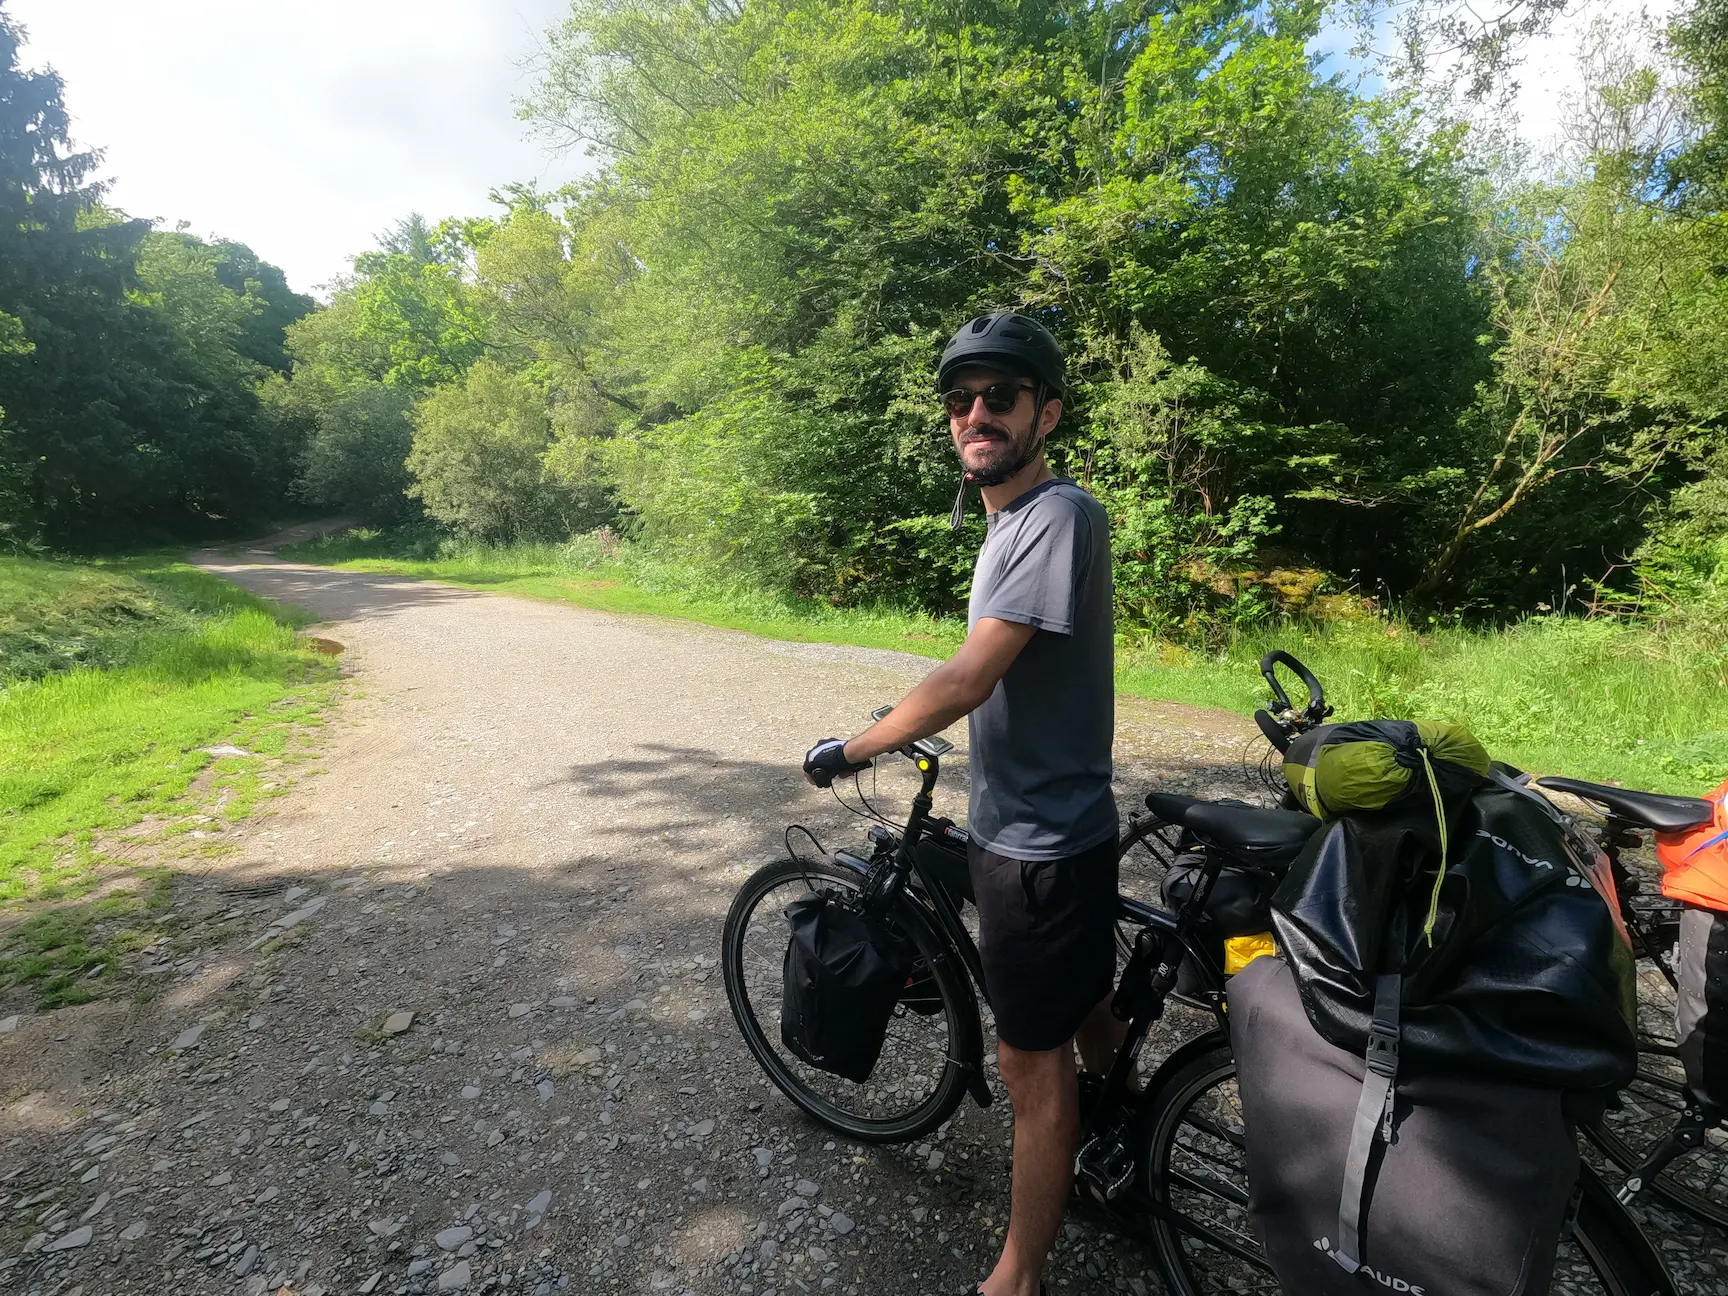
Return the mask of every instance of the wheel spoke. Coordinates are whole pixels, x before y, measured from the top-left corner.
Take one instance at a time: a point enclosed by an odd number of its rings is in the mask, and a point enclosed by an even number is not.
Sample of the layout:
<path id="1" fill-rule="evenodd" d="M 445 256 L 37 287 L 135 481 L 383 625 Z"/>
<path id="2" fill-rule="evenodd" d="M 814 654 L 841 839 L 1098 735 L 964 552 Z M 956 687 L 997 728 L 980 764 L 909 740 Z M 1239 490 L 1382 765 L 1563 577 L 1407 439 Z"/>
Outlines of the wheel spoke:
<path id="1" fill-rule="evenodd" d="M 1231 1184 L 1210 1175 L 1197 1174 L 1174 1169 L 1171 1173 L 1172 1180 L 1179 1185 L 1220 1198 L 1236 1206 L 1246 1208 L 1248 1201 L 1247 1193 Z"/>

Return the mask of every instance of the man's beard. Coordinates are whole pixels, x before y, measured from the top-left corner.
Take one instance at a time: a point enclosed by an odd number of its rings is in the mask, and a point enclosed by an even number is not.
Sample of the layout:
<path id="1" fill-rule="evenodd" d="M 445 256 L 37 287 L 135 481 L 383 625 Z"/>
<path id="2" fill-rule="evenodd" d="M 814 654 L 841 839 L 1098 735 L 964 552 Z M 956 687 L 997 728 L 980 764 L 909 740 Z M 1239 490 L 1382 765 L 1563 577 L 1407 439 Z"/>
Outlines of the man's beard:
<path id="1" fill-rule="evenodd" d="M 1029 429 L 1022 440 L 1017 440 L 1004 429 L 997 428 L 1008 440 L 985 443 L 990 453 L 984 464 L 976 468 L 966 467 L 966 457 L 961 457 L 966 482 L 981 487 L 997 486 L 1010 479 L 1032 462 L 1039 452 L 1042 439 L 1034 429 Z"/>

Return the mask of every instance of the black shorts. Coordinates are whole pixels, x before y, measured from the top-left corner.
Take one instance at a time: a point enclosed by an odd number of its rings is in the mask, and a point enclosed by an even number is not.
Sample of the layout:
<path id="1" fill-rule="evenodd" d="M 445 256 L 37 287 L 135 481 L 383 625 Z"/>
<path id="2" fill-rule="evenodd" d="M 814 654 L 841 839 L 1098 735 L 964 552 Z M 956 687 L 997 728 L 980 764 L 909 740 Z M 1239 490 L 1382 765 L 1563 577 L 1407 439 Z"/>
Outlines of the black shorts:
<path id="1" fill-rule="evenodd" d="M 1057 860 L 1024 862 L 972 845 L 969 851 L 969 868 L 980 920 L 980 949 L 986 986 L 999 1038 L 1016 1049 L 1033 1052 L 1055 1049 L 1070 1041 L 1092 1010 L 1112 989 L 1116 970 L 1115 921 L 1118 882 L 1117 841 L 1113 838 L 1081 854 Z"/>

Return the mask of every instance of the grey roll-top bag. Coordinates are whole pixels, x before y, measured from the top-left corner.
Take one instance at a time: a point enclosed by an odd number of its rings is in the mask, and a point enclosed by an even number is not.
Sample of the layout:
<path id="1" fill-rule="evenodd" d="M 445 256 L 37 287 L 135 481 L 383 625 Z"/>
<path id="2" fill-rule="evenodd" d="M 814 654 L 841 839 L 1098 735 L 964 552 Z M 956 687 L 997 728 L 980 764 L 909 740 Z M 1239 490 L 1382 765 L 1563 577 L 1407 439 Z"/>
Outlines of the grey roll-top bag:
<path id="1" fill-rule="evenodd" d="M 1564 1091 L 1453 1072 L 1419 1071 L 1397 1075 L 1392 1110 L 1393 1142 L 1376 1136 L 1367 1151 L 1358 1232 L 1347 1252 L 1362 1266 L 1353 1273 L 1340 1263 L 1340 1194 L 1370 1070 L 1365 1055 L 1328 1044 L 1309 1021 L 1291 970 L 1282 958 L 1261 957 L 1230 980 L 1229 1019 L 1247 1138 L 1249 1212 L 1264 1249 L 1289 1296 L 1350 1296 L 1375 1289 L 1421 1296 L 1539 1296 L 1548 1290 L 1579 1166 L 1572 1124 L 1563 1110 Z"/>

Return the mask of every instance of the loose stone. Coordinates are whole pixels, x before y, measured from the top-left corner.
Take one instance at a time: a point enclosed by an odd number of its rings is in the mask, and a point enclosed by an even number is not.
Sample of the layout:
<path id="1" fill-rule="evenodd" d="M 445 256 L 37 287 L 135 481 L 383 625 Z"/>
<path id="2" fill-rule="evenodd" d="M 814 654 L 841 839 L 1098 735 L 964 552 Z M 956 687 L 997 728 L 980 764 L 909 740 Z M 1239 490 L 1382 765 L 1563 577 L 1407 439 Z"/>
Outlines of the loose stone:
<path id="1" fill-rule="evenodd" d="M 179 1034 L 170 1046 L 170 1050 L 181 1051 L 189 1050 L 197 1046 L 200 1041 L 205 1028 L 203 1024 L 199 1023 L 185 1030 Z"/>
<path id="2" fill-rule="evenodd" d="M 93 1236 L 93 1226 L 84 1225 L 41 1247 L 42 1253 L 55 1253 L 80 1248 L 89 1244 Z"/>

